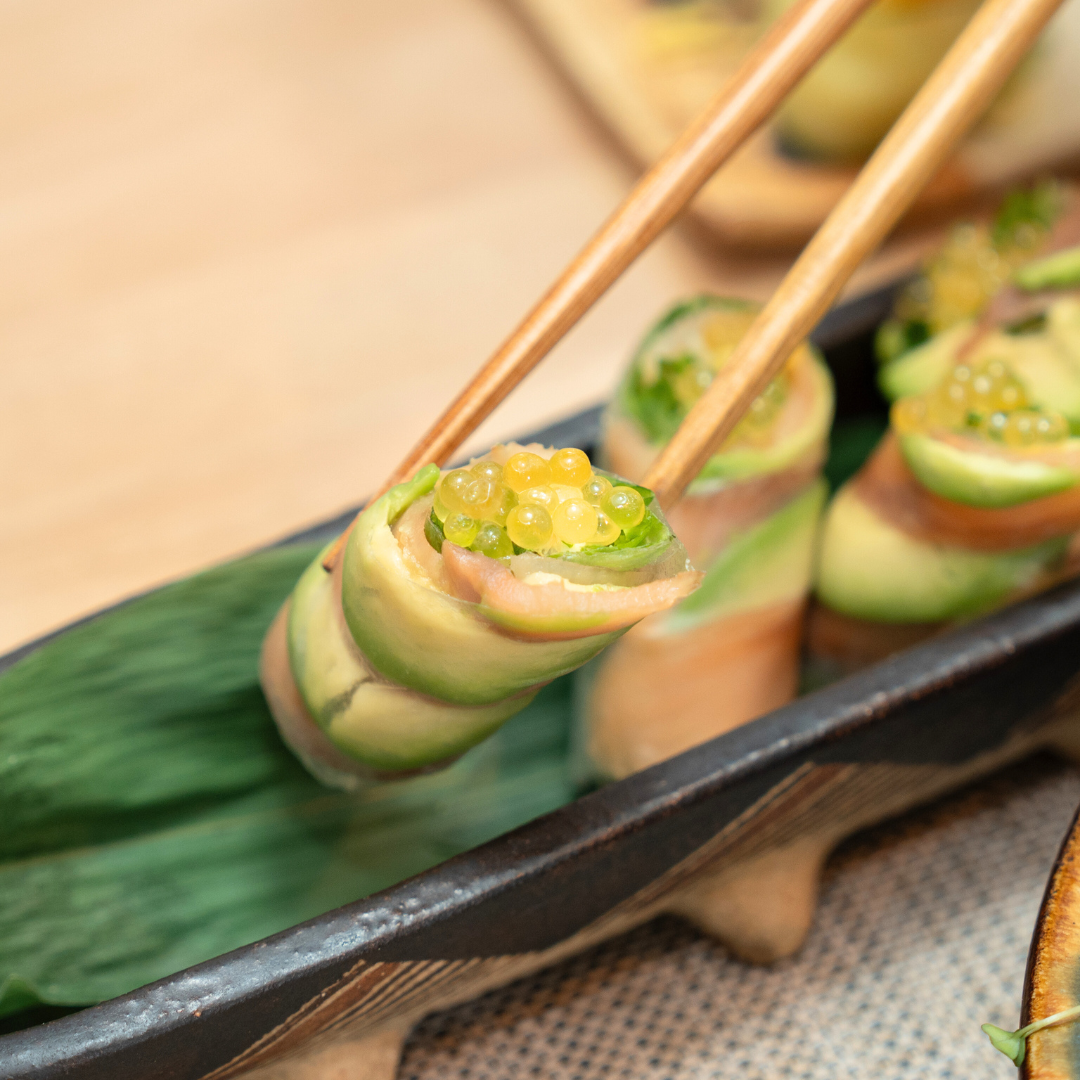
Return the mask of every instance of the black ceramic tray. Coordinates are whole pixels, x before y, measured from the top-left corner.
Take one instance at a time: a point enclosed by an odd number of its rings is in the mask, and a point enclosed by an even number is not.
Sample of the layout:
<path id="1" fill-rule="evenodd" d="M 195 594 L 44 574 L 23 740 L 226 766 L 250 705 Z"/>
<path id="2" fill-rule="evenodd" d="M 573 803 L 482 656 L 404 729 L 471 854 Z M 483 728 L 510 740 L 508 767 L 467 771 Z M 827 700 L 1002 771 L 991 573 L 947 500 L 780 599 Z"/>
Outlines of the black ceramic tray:
<path id="1" fill-rule="evenodd" d="M 1069 752 L 1080 745 L 1080 584 L 1072 583 L 949 633 L 819 691 L 674 759 L 598 791 L 379 893 L 110 1001 L 0 1038 L 0 1077 L 216 1080 L 242 1075 L 283 1078 L 324 1076 L 347 1061 L 354 1076 L 392 1076 L 402 1037 L 420 1016 L 527 973 L 665 911 L 685 915 L 751 958 L 770 959 L 797 949 L 812 919 L 819 872 L 832 846 L 849 833 L 928 799 L 1042 746 Z M 874 392 L 868 335 L 889 306 L 884 292 L 833 311 L 816 333 L 838 377 L 838 417 L 848 420 L 883 409 Z M 593 409 L 538 436 L 546 441 L 589 447 L 595 440 L 598 412 Z M 310 540 L 338 532 L 351 514 L 284 542 Z M 1 671 L 56 635 L 0 659 Z"/>

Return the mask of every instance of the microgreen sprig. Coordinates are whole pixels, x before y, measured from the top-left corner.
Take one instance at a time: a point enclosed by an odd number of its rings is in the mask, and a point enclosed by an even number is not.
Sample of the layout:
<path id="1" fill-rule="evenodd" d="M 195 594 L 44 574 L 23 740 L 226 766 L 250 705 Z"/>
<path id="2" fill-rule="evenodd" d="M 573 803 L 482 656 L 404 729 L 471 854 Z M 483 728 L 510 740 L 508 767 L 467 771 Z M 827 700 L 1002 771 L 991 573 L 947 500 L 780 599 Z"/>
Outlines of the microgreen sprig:
<path id="1" fill-rule="evenodd" d="M 1067 1022 L 1080 1016 L 1080 1004 L 1032 1023 L 1011 1033 L 990 1023 L 981 1025 L 982 1030 L 986 1033 L 993 1046 L 1012 1060 L 1018 1068 L 1023 1062 L 1026 1054 L 1026 1040 L 1032 1034 L 1045 1028 Z"/>

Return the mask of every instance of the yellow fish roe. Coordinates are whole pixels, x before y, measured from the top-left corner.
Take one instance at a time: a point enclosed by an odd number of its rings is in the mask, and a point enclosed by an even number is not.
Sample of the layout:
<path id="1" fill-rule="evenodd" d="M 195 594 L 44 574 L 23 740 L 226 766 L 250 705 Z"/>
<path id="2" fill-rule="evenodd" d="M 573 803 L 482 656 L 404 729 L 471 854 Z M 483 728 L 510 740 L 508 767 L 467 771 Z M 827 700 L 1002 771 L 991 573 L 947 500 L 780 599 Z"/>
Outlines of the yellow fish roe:
<path id="1" fill-rule="evenodd" d="M 551 517 L 545 506 L 528 504 L 516 507 L 511 513 L 506 524 L 507 534 L 514 544 L 527 550 L 540 551 L 551 543 L 553 532 L 553 526 Z"/>
<path id="2" fill-rule="evenodd" d="M 1031 223 L 1014 231 L 1007 243 L 995 243 L 991 229 L 984 225 L 961 224 L 954 227 L 941 249 L 926 266 L 923 273 L 902 292 L 897 304 L 897 316 L 903 320 L 915 320 L 925 323 L 931 336 L 978 314 L 1018 267 L 1031 258 L 1046 230 Z"/>
<path id="3" fill-rule="evenodd" d="M 951 432 L 972 435 L 1013 448 L 1051 444 L 1069 437 L 1069 426 L 1065 417 L 1057 412 L 1033 408 L 1023 385 L 1005 362 L 991 358 L 978 364 L 958 363 L 944 381 L 929 393 L 899 399 L 891 409 L 891 421 L 900 434 Z"/>
<path id="4" fill-rule="evenodd" d="M 623 485 L 615 486 L 605 477 L 594 473 L 588 455 L 575 447 L 557 449 L 549 460 L 526 450 L 513 455 L 502 466 L 490 459 L 479 460 L 467 468 L 453 470 L 442 477 L 434 494 L 434 512 L 448 541 L 496 558 L 507 557 L 517 548 L 551 555 L 578 545 L 608 546 L 645 518 L 644 498 L 633 488 Z"/>
<path id="5" fill-rule="evenodd" d="M 597 511 L 597 527 L 595 543 L 606 546 L 614 542 L 621 534 L 622 530 L 602 511 Z"/>
<path id="6" fill-rule="evenodd" d="M 548 461 L 538 455 L 527 452 L 521 452 L 512 456 L 507 462 L 503 472 L 503 480 L 513 491 L 520 492 L 532 487 L 550 484 L 553 478 Z"/>
<path id="7" fill-rule="evenodd" d="M 566 500 L 557 507 L 552 517 L 554 531 L 559 540 L 569 546 L 588 543 L 592 540 L 597 531 L 598 517 L 597 509 L 580 497 Z"/>
<path id="8" fill-rule="evenodd" d="M 612 490 L 612 484 L 607 478 L 599 475 L 595 475 L 580 487 L 585 500 L 599 507 L 605 496 Z"/>
<path id="9" fill-rule="evenodd" d="M 444 534 L 447 540 L 463 547 L 469 547 L 475 540 L 480 528 L 480 522 L 467 515 L 461 514 L 450 514 L 443 522 Z"/>
<path id="10" fill-rule="evenodd" d="M 645 513 L 644 499 L 635 489 L 628 486 L 616 486 L 605 496 L 601 503 L 601 509 L 612 522 L 624 530 L 634 527 L 643 520 Z"/>
<path id="11" fill-rule="evenodd" d="M 552 489 L 555 493 L 560 504 L 569 500 L 583 498 L 583 492 L 581 488 L 565 484 L 555 483 L 551 485 Z"/>
<path id="12" fill-rule="evenodd" d="M 591 463 L 587 455 L 581 450 L 574 448 L 565 448 L 556 451 L 549 461 L 552 479 L 556 483 L 571 486 L 580 490 L 583 484 L 589 481 L 593 473 Z"/>
<path id="13" fill-rule="evenodd" d="M 529 487 L 519 494 L 519 504 L 524 505 L 536 505 L 544 507 L 550 514 L 559 504 L 560 500 L 557 492 L 549 485 Z"/>

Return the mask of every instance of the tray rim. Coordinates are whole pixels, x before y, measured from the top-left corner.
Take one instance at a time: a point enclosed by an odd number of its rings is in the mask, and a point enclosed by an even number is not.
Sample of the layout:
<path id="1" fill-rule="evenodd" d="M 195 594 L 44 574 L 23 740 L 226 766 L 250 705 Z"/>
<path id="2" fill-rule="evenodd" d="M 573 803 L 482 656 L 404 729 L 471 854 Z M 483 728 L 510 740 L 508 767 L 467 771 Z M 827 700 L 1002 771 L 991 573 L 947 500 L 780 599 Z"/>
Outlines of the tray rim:
<path id="1" fill-rule="evenodd" d="M 638 167 L 653 161 L 679 133 L 665 120 L 663 107 L 631 74 L 620 50 L 599 47 L 595 13 L 582 14 L 569 0 L 507 0 L 507 6 L 552 68 L 610 138 Z M 824 218 L 830 205 L 841 196 L 859 171 L 849 163 L 814 159 L 794 153 L 788 158 L 774 143 L 773 134 L 765 128 L 754 135 L 730 164 L 739 172 L 747 158 L 772 163 L 777 170 L 774 181 L 783 184 L 788 193 L 807 177 L 819 185 L 817 212 L 805 212 L 800 219 L 780 220 L 761 213 L 748 215 L 739 205 L 738 186 L 730 193 L 722 176 L 711 181 L 693 202 L 691 214 L 713 241 L 734 250 L 765 252 L 796 249 L 806 242 Z M 1068 172 L 1080 166 L 1080 151 L 1075 146 L 1062 152 L 1029 154 L 1018 168 L 983 172 L 966 148 L 977 135 L 964 140 L 903 217 L 900 228 L 907 230 L 929 227 L 963 203 L 1000 195 L 1010 185 L 1044 172 Z M 784 166 L 795 170 L 784 178 Z"/>
<path id="2" fill-rule="evenodd" d="M 439 939 L 439 961 L 477 957 L 474 934 L 454 943 L 452 920 L 511 894 L 525 883 L 558 874 L 569 862 L 615 844 L 658 820 L 681 813 L 743 783 L 765 776 L 796 754 L 819 748 L 827 754 L 901 710 L 942 696 L 1054 638 L 1080 632 L 1080 581 L 1074 581 L 951 631 L 806 696 L 696 748 L 587 795 L 390 888 L 77 1013 L 0 1038 L 6 1078 L 66 1076 L 73 1069 L 86 1076 L 114 1076 L 112 1054 L 138 1051 L 149 1038 L 182 1033 L 197 1023 L 228 1022 L 228 1013 L 262 995 L 280 996 L 292 983 L 328 985 L 358 964 L 433 959 L 430 940 Z"/>
<path id="3" fill-rule="evenodd" d="M 799 756 L 841 761 L 859 739 L 881 742 L 881 728 L 1007 669 L 1017 659 L 1045 657 L 1044 647 L 1080 636 L 1080 580 L 1074 580 L 953 630 L 801 698 L 752 722 L 622 781 L 607 786 L 382 891 L 77 1013 L 0 1038 L 0 1058 L 4 1077 L 123 1076 L 155 1040 L 192 1039 L 198 1022 L 200 1045 L 222 1034 L 233 1016 L 322 987 L 321 993 L 361 965 L 434 960 L 449 962 L 538 954 L 589 928 L 591 917 L 612 909 L 601 896 L 598 911 L 561 913 L 552 925 L 522 930 L 513 949 L 502 949 L 490 921 L 481 929 L 475 923 L 485 910 L 517 911 L 523 889 L 552 889 L 551 881 L 661 825 L 687 817 L 749 785 L 763 784 Z M 876 325 L 890 304 L 895 285 L 837 308 L 814 335 L 823 347 L 841 345 Z M 136 599 L 132 597 L 24 645 L 0 660 L 0 671 L 64 632 Z M 258 550 L 319 538 L 348 521 L 354 509 L 300 531 Z M 596 423 L 599 406 L 536 433 L 549 439 Z M 962 752 L 950 745 L 925 751 L 925 761 L 936 764 Z M 896 760 L 921 761 L 922 750 L 904 746 Z M 599 888 L 627 898 L 634 889 L 598 882 Z M 978 750 L 994 746 L 992 735 Z"/>

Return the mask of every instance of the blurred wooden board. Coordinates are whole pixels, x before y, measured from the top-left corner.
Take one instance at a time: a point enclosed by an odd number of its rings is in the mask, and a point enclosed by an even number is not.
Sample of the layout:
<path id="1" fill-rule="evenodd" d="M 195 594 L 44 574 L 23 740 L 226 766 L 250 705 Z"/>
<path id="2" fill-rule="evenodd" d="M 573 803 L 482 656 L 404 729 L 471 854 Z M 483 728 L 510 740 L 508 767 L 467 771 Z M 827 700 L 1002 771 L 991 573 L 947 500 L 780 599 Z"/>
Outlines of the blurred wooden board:
<path id="1" fill-rule="evenodd" d="M 613 133 L 640 163 L 653 162 L 724 83 L 753 39 L 756 22 L 733 24 L 689 23 L 691 5 L 640 0 L 510 0 L 533 27 L 550 53 Z M 986 190 L 1074 159 L 1080 150 L 1080 1 L 1070 0 L 1051 27 L 1026 82 L 996 107 L 926 190 L 911 214 L 915 220 Z M 724 242 L 755 248 L 791 246 L 807 240 L 852 180 L 856 170 L 783 155 L 770 131 L 763 130 L 736 154 L 693 204 L 698 218 Z"/>
<path id="2" fill-rule="evenodd" d="M 106 603 L 261 544 L 353 504 L 380 481 L 628 188 L 633 178 L 534 49 L 514 17 L 490 0 L 243 0 L 225 5 L 205 0 L 18 0 L 0 9 L 0 516 L 0 651 Z M 631 345 L 659 309 L 678 295 L 712 285 L 763 294 L 784 268 L 780 260 L 705 262 L 684 240 L 665 238 L 477 437 L 481 442 L 567 414 L 606 395 Z"/>
<path id="3" fill-rule="evenodd" d="M 377 485 L 628 189 L 634 177 L 501 0 L 315 0 L 163 0 L 150 6 L 121 0 L 19 0 L 0 9 L 0 549 L 0 652 L 109 602 L 247 550 L 350 506 Z M 607 396 L 636 339 L 667 303 L 705 288 L 764 298 L 782 274 L 789 258 L 718 253 L 677 232 L 662 238 L 477 435 L 474 446 L 564 416 Z M 925 237 L 895 245 L 851 286 L 856 290 L 909 265 Z"/>

